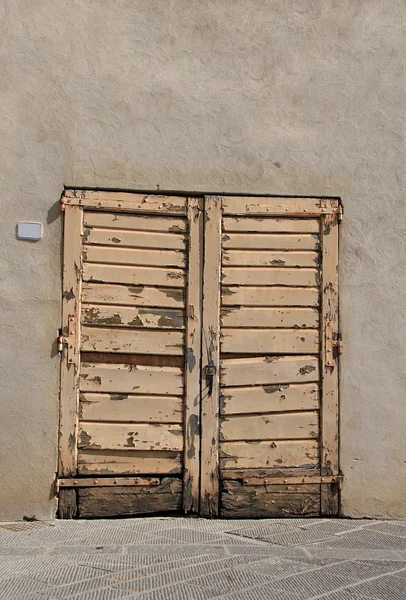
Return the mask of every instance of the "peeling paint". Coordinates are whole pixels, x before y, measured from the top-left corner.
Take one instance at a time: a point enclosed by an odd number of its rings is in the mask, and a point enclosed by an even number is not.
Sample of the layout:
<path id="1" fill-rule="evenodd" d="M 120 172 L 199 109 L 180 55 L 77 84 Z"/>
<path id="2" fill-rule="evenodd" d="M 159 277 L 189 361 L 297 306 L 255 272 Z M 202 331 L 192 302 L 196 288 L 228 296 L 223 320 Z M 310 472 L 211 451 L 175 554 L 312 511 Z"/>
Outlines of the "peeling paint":
<path id="1" fill-rule="evenodd" d="M 310 373 L 316 370 L 316 367 L 312 365 L 305 365 L 299 369 L 299 373 L 303 375 L 306 374 Z"/>
<path id="2" fill-rule="evenodd" d="M 196 359 L 194 355 L 193 348 L 188 347 L 186 351 L 186 362 L 188 367 L 189 373 L 192 373 L 194 366 L 195 368 L 196 363 Z"/>
<path id="3" fill-rule="evenodd" d="M 134 297 L 139 297 L 142 293 L 145 288 L 145 286 L 140 285 L 138 286 L 129 286 L 127 289 L 129 290 L 130 294 L 136 296 Z"/>
<path id="4" fill-rule="evenodd" d="M 187 439 L 189 446 L 187 454 L 188 458 L 190 459 L 194 458 L 196 453 L 195 444 L 195 437 L 198 433 L 198 415 L 191 415 L 188 422 L 187 429 Z"/>
<path id="5" fill-rule="evenodd" d="M 180 233 L 180 234 L 184 233 L 184 229 L 177 225 L 171 225 L 173 226 L 169 227 L 168 231 L 172 233 Z"/>
<path id="6" fill-rule="evenodd" d="M 171 298 L 177 301 L 182 302 L 184 298 L 184 293 L 182 289 L 164 288 L 162 290 L 168 298 Z"/>
<path id="7" fill-rule="evenodd" d="M 75 298 L 75 294 L 73 290 L 73 286 L 69 291 L 67 290 L 66 289 L 63 293 L 63 299 L 67 301 L 73 300 Z"/>
<path id="8" fill-rule="evenodd" d="M 68 446 L 70 451 L 73 452 L 75 448 L 75 438 L 73 434 L 70 434 L 69 437 Z"/>
<path id="9" fill-rule="evenodd" d="M 289 388 L 289 384 L 283 384 L 285 385 L 279 384 L 275 384 L 277 385 L 266 385 L 262 386 L 264 390 L 267 394 L 270 394 L 278 392 L 283 390 Z"/>

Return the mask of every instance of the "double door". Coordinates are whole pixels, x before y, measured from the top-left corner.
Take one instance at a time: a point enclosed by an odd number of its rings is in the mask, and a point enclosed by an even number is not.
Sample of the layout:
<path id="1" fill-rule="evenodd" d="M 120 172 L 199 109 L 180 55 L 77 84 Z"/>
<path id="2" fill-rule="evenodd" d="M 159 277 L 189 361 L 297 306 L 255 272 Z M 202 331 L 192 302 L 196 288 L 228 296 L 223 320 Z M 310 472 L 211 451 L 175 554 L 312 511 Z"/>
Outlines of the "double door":
<path id="1" fill-rule="evenodd" d="M 152 514 L 193 513 L 205 516 L 250 517 L 337 514 L 340 478 L 338 463 L 338 291 L 337 275 L 339 203 L 334 199 L 212 196 L 188 197 L 75 190 L 66 192 L 62 200 L 65 216 L 61 348 L 61 379 L 58 487 L 60 517 L 98 517 Z"/>

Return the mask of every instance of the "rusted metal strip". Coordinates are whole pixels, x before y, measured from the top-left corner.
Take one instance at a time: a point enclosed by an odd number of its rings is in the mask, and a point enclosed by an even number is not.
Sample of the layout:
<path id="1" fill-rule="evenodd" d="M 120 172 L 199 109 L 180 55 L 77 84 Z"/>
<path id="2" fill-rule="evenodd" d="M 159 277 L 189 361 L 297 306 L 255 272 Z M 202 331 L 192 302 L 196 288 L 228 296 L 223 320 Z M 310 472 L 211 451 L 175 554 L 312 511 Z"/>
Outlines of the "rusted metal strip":
<path id="1" fill-rule="evenodd" d="M 86 478 L 82 477 L 77 479 L 69 478 L 57 478 L 56 485 L 57 490 L 64 488 L 77 488 L 94 487 L 127 486 L 156 486 L 160 484 L 160 479 L 158 478 L 123 477 L 109 478 L 105 477 L 99 478 Z"/>
<path id="2" fill-rule="evenodd" d="M 341 483 L 344 477 L 340 476 L 314 476 L 300 477 L 272 478 L 257 478 L 253 477 L 242 480 L 244 485 L 281 485 L 285 484 L 290 485 L 313 484 L 322 484 Z"/>

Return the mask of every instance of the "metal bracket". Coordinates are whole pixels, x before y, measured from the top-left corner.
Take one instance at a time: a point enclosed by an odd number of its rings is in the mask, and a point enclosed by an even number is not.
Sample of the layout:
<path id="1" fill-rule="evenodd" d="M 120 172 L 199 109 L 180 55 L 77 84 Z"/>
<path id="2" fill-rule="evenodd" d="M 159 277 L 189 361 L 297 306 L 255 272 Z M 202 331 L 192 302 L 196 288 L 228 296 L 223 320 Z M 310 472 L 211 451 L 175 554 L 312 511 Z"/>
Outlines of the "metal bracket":
<path id="1" fill-rule="evenodd" d="M 331 367 L 335 367 L 335 360 L 337 355 L 341 355 L 343 351 L 343 346 L 340 333 L 333 334 L 333 328 L 331 322 L 327 322 L 325 330 L 325 342 L 326 362 L 326 366 Z M 335 354 L 334 350 L 336 350 L 336 355 Z"/>
<path id="2" fill-rule="evenodd" d="M 216 373 L 216 366 L 211 364 L 205 366 L 204 370 L 206 382 L 206 386 L 208 389 L 208 395 L 210 396 L 212 395 L 213 387 L 213 380 Z"/>
<path id="3" fill-rule="evenodd" d="M 61 361 L 64 357 L 64 350 L 67 349 L 67 360 L 69 365 L 75 363 L 76 357 L 76 347 L 75 343 L 76 327 L 76 319 L 74 315 L 69 315 L 68 320 L 68 334 L 69 335 L 65 336 L 60 333 L 58 337 L 58 350 L 61 355 Z"/>
<path id="4" fill-rule="evenodd" d="M 314 484 L 330 484 L 337 483 L 339 487 L 342 485 L 343 479 L 343 475 L 336 475 L 334 476 L 292 476 L 284 478 L 278 477 L 252 478 L 243 479 L 243 485 L 291 485 Z"/>
<path id="5" fill-rule="evenodd" d="M 123 486 L 156 486 L 160 484 L 160 479 L 156 477 L 122 477 L 112 478 L 106 477 L 96 478 L 84 477 L 82 478 L 58 478 L 55 483 L 56 492 L 58 493 L 61 488 L 75 488 L 98 487 Z"/>

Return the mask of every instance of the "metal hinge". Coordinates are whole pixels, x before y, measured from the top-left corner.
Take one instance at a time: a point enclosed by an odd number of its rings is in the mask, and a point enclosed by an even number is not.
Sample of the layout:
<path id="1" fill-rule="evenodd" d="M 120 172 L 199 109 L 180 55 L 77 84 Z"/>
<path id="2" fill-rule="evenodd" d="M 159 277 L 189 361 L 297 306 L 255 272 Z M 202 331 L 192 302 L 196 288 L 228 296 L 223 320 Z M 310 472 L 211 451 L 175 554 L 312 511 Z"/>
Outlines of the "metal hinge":
<path id="1" fill-rule="evenodd" d="M 343 206 L 341 205 L 339 205 L 338 212 L 338 222 L 340 223 L 343 219 L 343 213 L 344 215 Z"/>
<path id="2" fill-rule="evenodd" d="M 325 348 L 326 356 L 325 358 L 326 362 L 326 366 L 331 367 L 335 367 L 335 360 L 337 355 L 341 355 L 343 351 L 343 345 L 340 333 L 333 333 L 333 327 L 331 323 L 327 321 L 325 331 L 325 339 L 326 343 Z"/>
<path id="3" fill-rule="evenodd" d="M 343 344 L 341 339 L 340 338 L 338 339 L 333 341 L 333 348 L 336 348 L 338 356 L 339 355 L 341 355 L 343 351 Z"/>
<path id="4" fill-rule="evenodd" d="M 76 360 L 76 354 L 77 354 L 75 341 L 76 331 L 76 320 L 75 316 L 71 315 L 68 318 L 68 336 L 62 335 L 62 330 L 59 330 L 58 343 L 58 350 L 61 355 L 61 360 L 64 360 L 64 354 L 66 349 L 67 355 L 67 360 L 68 364 L 73 364 Z"/>

